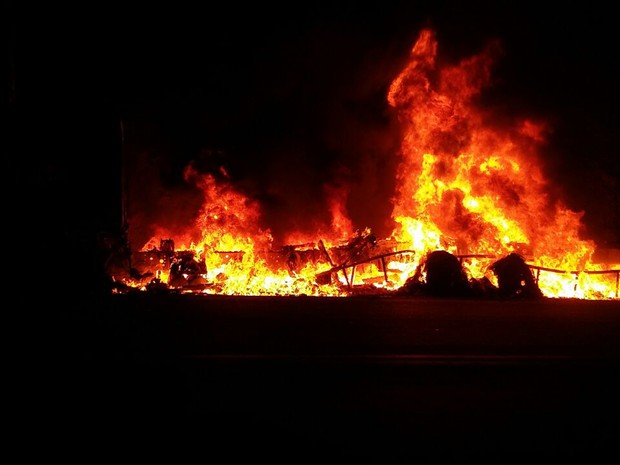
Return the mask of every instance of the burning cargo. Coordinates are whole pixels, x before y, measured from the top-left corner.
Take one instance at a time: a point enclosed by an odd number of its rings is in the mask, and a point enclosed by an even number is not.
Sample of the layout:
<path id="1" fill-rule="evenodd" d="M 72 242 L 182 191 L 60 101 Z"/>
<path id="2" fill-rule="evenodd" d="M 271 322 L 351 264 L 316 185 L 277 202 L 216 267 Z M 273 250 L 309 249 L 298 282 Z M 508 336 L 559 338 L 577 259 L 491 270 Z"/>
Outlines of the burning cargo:
<path id="1" fill-rule="evenodd" d="M 157 222 L 141 227 L 152 235 L 137 251 L 128 253 L 128 245 L 110 249 L 109 272 L 116 291 L 159 288 L 210 294 L 245 295 L 309 295 L 344 296 L 360 293 L 421 292 L 437 295 L 521 297 L 558 297 L 592 299 L 618 298 L 619 262 L 599 264 L 593 258 L 597 248 L 593 241 L 580 238 L 582 213 L 574 212 L 548 193 L 548 183 L 537 159 L 548 130 L 547 123 L 530 119 L 517 119 L 512 127 L 491 128 L 488 116 L 474 100 L 489 83 L 496 45 L 492 43 L 487 49 L 454 65 L 440 67 L 436 64 L 437 44 L 433 30 L 424 29 L 411 49 L 408 63 L 390 85 L 386 100 L 401 129 L 402 139 L 398 153 L 393 154 L 397 161 L 389 223 L 392 232 L 379 239 L 368 226 L 357 230 L 347 212 L 353 201 L 348 196 L 350 185 L 323 186 L 329 221 L 317 220 L 311 231 L 291 229 L 279 232 L 278 245 L 262 213 L 262 204 L 237 185 L 224 164 L 191 162 L 183 169 L 184 180 L 201 196 L 190 224 L 179 225 L 162 214 Z M 291 211 L 290 226 L 308 218 L 309 205 L 303 203 Z M 141 220 L 136 208 L 128 220 L 133 225 Z"/>

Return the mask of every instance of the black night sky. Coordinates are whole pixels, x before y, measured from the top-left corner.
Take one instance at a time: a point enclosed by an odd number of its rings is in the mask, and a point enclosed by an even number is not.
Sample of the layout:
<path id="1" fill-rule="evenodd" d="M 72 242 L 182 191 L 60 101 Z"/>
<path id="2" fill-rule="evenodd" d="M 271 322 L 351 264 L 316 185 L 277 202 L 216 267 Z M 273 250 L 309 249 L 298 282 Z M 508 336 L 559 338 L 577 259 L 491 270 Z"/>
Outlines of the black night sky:
<path id="1" fill-rule="evenodd" d="M 352 218 L 381 232 L 379 218 L 389 213 L 390 187 L 366 177 L 368 172 L 389 176 L 394 167 L 379 161 L 399 148 L 386 98 L 386 90 L 403 65 L 422 26 L 436 30 L 441 59 L 453 62 L 479 52 L 490 39 L 500 39 L 504 53 L 494 69 L 494 86 L 482 98 L 512 115 L 532 116 L 550 121 L 555 128 L 545 158 L 545 172 L 572 209 L 585 211 L 586 236 L 609 248 L 620 246 L 619 166 L 617 149 L 618 61 L 615 15 L 595 1 L 581 6 L 544 7 L 538 2 L 431 1 L 341 3 L 299 2 L 284 6 L 262 2 L 250 5 L 180 1 L 172 3 L 106 1 L 76 6 L 75 2 L 10 2 L 9 9 L 9 159 L 18 161 L 16 177 L 25 193 L 27 209 L 20 208 L 35 239 L 88 248 L 96 233 L 121 226 L 121 120 L 127 137 L 149 142 L 149 149 L 167 160 L 169 170 L 160 181 L 173 187 L 180 182 L 181 167 L 201 156 L 225 165 L 238 187 L 272 208 L 273 214 L 286 218 L 288 205 L 278 205 L 278 195 L 313 197 L 312 189 L 344 171 L 372 189 L 357 193 L 358 203 L 350 206 Z M 275 178 L 288 181 L 275 189 Z"/>
<path id="2" fill-rule="evenodd" d="M 134 164 L 131 179 L 123 179 L 123 162 L 147 159 L 159 168 L 157 181 L 165 192 L 192 193 L 181 177 L 184 166 L 197 159 L 206 172 L 225 166 L 235 187 L 264 206 L 265 220 L 277 235 L 283 228 L 311 226 L 290 222 L 323 214 L 322 187 L 343 180 L 353 185 L 347 207 L 352 220 L 382 236 L 391 212 L 395 156 L 401 144 L 398 124 L 385 96 L 391 83 L 401 71 L 422 28 L 436 30 L 438 59 L 450 65 L 481 52 L 491 39 L 500 41 L 502 52 L 493 70 L 493 82 L 476 103 L 501 110 L 505 125 L 520 117 L 548 121 L 553 129 L 540 157 L 554 196 L 583 215 L 585 237 L 606 248 L 620 248 L 620 202 L 618 16 L 611 2 L 570 2 L 453 0 L 336 2 L 265 2 L 101 0 L 8 0 L 4 15 L 8 41 L 5 205 L 17 212 L 5 214 L 5 251 L 19 256 L 5 263 L 8 315 L 18 315 L 25 324 L 7 327 L 13 336 L 9 357 L 12 409 L 10 428 L 21 446 L 18 453 L 89 457 L 175 457 L 266 459 L 282 456 L 289 463 L 304 458 L 356 460 L 406 458 L 408 463 L 460 461 L 464 458 L 579 460 L 595 464 L 617 454 L 620 326 L 616 302 L 563 299 L 509 301 L 365 296 L 346 298 L 217 296 L 213 299 L 161 292 L 109 296 L 99 239 L 103 233 L 121 232 L 124 180 L 133 187 L 131 201 L 148 202 L 154 172 Z"/>

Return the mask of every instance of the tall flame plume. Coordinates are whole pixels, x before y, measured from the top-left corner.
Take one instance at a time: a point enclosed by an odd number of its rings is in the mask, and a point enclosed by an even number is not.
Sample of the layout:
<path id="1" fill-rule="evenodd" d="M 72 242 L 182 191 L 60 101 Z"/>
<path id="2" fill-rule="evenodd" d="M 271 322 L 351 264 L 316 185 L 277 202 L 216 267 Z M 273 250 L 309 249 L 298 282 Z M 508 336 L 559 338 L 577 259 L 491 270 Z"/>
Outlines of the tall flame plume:
<path id="1" fill-rule="evenodd" d="M 390 236 L 379 241 L 368 228 L 355 229 L 346 211 L 347 189 L 327 189 L 332 223 L 317 230 L 317 238 L 291 230 L 289 246 L 274 246 L 270 229 L 260 229 L 260 204 L 237 191 L 222 166 L 220 176 L 199 173 L 191 164 L 185 171 L 185 180 L 199 187 L 205 201 L 195 222 L 182 232 L 158 228 L 156 236 L 140 249 L 145 256 L 139 277 L 115 277 L 130 287 L 144 289 L 155 282 L 186 291 L 230 295 L 295 295 L 348 296 L 356 289 L 400 290 L 431 251 L 444 250 L 459 257 L 470 280 L 485 278 L 497 285 L 489 266 L 498 259 L 512 253 L 525 257 L 544 296 L 589 299 L 618 298 L 618 264 L 599 265 L 593 261 L 596 243 L 579 238 L 582 216 L 551 196 L 539 159 L 550 128 L 544 122 L 524 119 L 508 127 L 493 127 L 491 113 L 476 106 L 476 99 L 491 82 L 491 68 L 499 46 L 493 42 L 480 53 L 449 66 L 437 67 L 437 43 L 434 31 L 425 28 L 412 48 L 407 65 L 390 85 L 386 100 L 399 120 L 402 136 L 395 186 L 392 214 L 393 228 Z M 162 254 L 166 244 L 173 244 L 175 256 Z"/>

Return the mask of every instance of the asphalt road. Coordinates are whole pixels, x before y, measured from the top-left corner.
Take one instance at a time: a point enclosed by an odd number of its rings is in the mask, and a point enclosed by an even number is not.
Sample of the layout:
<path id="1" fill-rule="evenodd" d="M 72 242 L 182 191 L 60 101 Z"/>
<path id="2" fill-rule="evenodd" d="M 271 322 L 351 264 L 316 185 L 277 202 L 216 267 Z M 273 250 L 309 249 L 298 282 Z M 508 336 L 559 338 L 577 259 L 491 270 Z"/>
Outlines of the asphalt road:
<path id="1" fill-rule="evenodd" d="M 83 446 L 92 454 L 114 457 L 120 451 L 141 458 L 172 453 L 177 459 L 186 454 L 204 461 L 215 458 L 240 459 L 330 460 L 433 461 L 561 459 L 608 460 L 618 455 L 620 366 L 620 302 L 541 299 L 535 301 L 459 300 L 398 297 L 312 298 L 239 297 L 135 294 L 81 300 L 70 305 L 35 358 L 36 380 L 27 391 L 32 411 L 27 431 L 57 454 L 78 450 L 70 444 Z"/>

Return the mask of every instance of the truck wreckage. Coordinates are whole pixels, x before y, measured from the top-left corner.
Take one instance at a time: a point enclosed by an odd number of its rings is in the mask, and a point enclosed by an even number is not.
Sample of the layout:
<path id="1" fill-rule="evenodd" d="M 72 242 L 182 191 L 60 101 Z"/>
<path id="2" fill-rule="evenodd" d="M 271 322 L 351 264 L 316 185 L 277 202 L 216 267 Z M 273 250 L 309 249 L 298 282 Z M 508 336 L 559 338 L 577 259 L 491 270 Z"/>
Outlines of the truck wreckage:
<path id="1" fill-rule="evenodd" d="M 293 280 L 300 279 L 311 282 L 313 295 L 416 295 L 441 297 L 514 298 L 542 298 L 543 294 L 537 283 L 540 271 L 562 272 L 528 264 L 520 254 L 513 253 L 500 257 L 488 255 L 461 255 L 442 250 L 433 250 L 421 256 L 414 250 L 399 247 L 403 245 L 391 240 L 378 240 L 367 228 L 345 243 L 329 247 L 322 241 L 273 248 L 260 255 L 262 263 L 269 269 L 284 272 Z M 110 291 L 114 293 L 143 292 L 165 292 L 219 294 L 237 294 L 226 289 L 226 282 L 232 277 L 219 270 L 209 269 L 201 252 L 193 250 L 176 250 L 173 239 L 162 239 L 157 247 L 135 252 L 131 251 L 124 235 L 116 236 L 101 236 L 100 244 L 104 253 L 104 266 Z M 486 260 L 488 273 L 481 278 L 471 277 L 464 265 L 471 259 Z M 220 256 L 222 262 L 229 265 L 243 262 L 246 252 L 234 250 L 230 251 L 210 251 Z M 276 291 L 271 295 L 308 295 L 307 291 L 292 292 Z M 245 295 L 270 295 L 265 289 L 254 292 L 238 292 Z M 619 272 L 615 270 L 617 283 Z M 310 274 L 303 270 L 313 270 Z"/>

